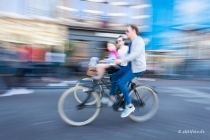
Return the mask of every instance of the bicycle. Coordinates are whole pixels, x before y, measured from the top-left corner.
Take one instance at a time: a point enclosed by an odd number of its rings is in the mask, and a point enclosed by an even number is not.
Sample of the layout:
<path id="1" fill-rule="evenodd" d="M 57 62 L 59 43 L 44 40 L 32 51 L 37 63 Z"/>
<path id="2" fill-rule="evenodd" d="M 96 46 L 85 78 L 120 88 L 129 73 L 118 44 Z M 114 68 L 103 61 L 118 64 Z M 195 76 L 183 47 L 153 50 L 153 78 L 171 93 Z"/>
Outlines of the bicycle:
<path id="1" fill-rule="evenodd" d="M 103 84 L 105 87 L 106 88 L 110 90 L 111 90 L 109 86 L 110 84 L 111 83 L 107 84 L 106 83 L 104 79 L 109 78 L 110 80 L 110 76 L 121 68 L 114 66 L 113 68 L 113 66 L 107 69 L 106 70 L 105 76 L 100 80 L 97 82 L 103 83 Z M 104 91 L 104 89 L 102 85 L 100 83 L 97 88 L 97 90 L 95 87 L 95 91 L 97 91 L 97 94 L 98 92 L 100 98 L 102 98 Z M 75 87 L 76 86 L 79 86 L 82 80 L 83 81 L 88 81 L 93 82 L 93 79 L 91 78 L 84 78 L 80 80 L 76 83 Z M 76 92 L 75 90 L 74 95 L 76 100 L 80 103 L 82 103 L 82 102 L 78 97 Z M 87 103 L 87 105 L 89 105 L 94 104 L 94 100 L 93 102 Z M 96 73 L 96 70 L 92 70 L 90 71 L 95 71 Z M 90 75 L 86 74 L 89 76 L 92 76 Z M 119 90 L 118 91 L 119 93 Z"/>
<path id="2" fill-rule="evenodd" d="M 104 93 L 105 92 L 97 93 L 95 89 L 96 87 L 100 87 L 102 92 L 104 90 L 102 87 L 104 85 L 110 89 L 111 82 L 107 82 L 109 83 L 93 80 L 88 79 L 90 80 L 85 79 L 87 80 L 81 80 L 79 83 L 83 85 L 76 85 L 76 86 L 65 91 L 61 96 L 58 103 L 58 110 L 60 117 L 61 115 L 62 120 L 68 124 L 75 126 L 81 126 L 86 125 L 90 123 L 96 119 L 100 112 L 102 107 L 103 107 L 100 101 L 101 97 L 103 97 Z M 134 121 L 139 122 L 143 122 L 148 120 L 152 118 L 156 113 L 158 109 L 158 99 L 157 92 L 149 86 L 139 85 L 131 81 L 128 84 L 128 85 L 130 89 L 130 93 L 129 94 L 132 100 L 132 104 L 135 106 L 136 110 L 128 116 L 128 117 Z M 125 107 L 125 104 L 122 97 L 120 100 L 114 103 L 113 108 L 116 112 L 121 107 Z M 90 109 L 89 110 L 84 113 L 79 115 L 79 118 L 75 116 L 75 114 L 74 113 L 70 113 L 70 111 L 74 111 L 76 110 L 77 113 L 82 113 L 80 112 L 85 110 L 83 109 Z M 148 107 L 149 102 L 145 103 L 150 99 L 153 101 L 151 106 L 148 111 L 143 110 Z M 68 101 L 67 100 L 70 95 L 74 96 Z M 65 105 L 68 107 L 67 112 L 63 111 L 65 110 Z M 119 93 L 118 91 L 117 93 L 117 97 L 120 98 Z M 73 105 L 74 107 L 69 109 L 70 105 Z M 91 109 L 95 109 L 92 113 L 90 110 Z M 90 114 L 91 114 L 90 117 L 86 117 Z M 77 98 L 75 98 L 75 93 L 77 96 Z M 73 103 L 73 100 L 75 100 L 75 103 Z M 141 113 L 138 116 L 137 113 Z M 71 110 L 74 108 L 75 110 Z"/>

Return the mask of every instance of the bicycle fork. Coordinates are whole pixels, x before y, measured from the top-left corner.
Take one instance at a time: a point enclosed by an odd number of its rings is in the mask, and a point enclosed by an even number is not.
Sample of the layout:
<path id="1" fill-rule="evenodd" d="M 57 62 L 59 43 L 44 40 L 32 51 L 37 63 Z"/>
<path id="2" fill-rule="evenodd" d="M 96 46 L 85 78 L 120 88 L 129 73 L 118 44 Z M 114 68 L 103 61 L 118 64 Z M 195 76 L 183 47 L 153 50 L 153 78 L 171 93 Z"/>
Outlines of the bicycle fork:
<path id="1" fill-rule="evenodd" d="M 142 100 L 136 90 L 135 88 L 134 91 L 134 92 L 137 98 L 137 100 L 133 101 L 134 106 L 137 105 L 140 107 L 145 105 L 144 101 Z"/>

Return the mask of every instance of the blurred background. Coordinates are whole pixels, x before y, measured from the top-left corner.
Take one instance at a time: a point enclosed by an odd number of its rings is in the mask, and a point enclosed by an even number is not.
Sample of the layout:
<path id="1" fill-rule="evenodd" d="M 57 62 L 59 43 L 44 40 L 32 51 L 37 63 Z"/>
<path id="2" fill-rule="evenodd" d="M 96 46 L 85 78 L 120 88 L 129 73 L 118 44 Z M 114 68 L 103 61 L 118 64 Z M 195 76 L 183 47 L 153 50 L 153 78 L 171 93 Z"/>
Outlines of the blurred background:
<path id="1" fill-rule="evenodd" d="M 5 140 L 76 140 L 80 139 L 91 140 L 116 139 L 125 140 L 129 139 L 136 140 L 143 139 L 168 140 L 206 140 L 210 138 L 210 118 L 210 86 L 210 0 L 0 0 L 0 139 Z M 57 108 L 59 98 L 64 91 L 69 88 L 75 86 L 76 82 L 87 76 L 86 74 L 88 63 L 91 57 L 96 57 L 103 58 L 107 55 L 106 46 L 106 42 L 110 40 L 116 41 L 120 35 L 125 36 L 127 46 L 130 42 L 126 37 L 125 32 L 128 24 L 134 24 L 138 26 L 139 30 L 139 35 L 144 39 L 146 51 L 147 70 L 144 75 L 137 79 L 144 85 L 148 85 L 155 89 L 158 93 L 159 103 L 159 108 L 157 113 L 151 120 L 141 123 L 135 123 L 126 118 L 121 120 L 120 116 L 120 112 L 113 113 L 113 109 L 105 108 L 94 122 L 89 125 L 82 127 L 72 127 L 64 123 L 59 116 Z M 189 133 L 192 131 L 204 132 L 201 134 Z M 73 108 L 68 110 L 70 115 L 72 112 Z M 105 87 L 105 93 L 109 94 L 108 90 Z M 35 93 L 28 95 L 21 94 Z"/>
<path id="2" fill-rule="evenodd" d="M 147 71 L 143 76 L 150 78 L 183 79 L 198 80 L 210 80 L 210 30 L 209 26 L 210 14 L 208 10 L 210 7 L 210 0 L 161 0 L 157 1 L 153 0 L 32 0 L 0 0 L 0 68 L 1 79 L 5 79 L 5 77 L 27 78 L 33 82 L 33 78 L 45 81 L 49 80 L 64 79 L 73 76 L 85 75 L 89 59 L 92 57 L 104 58 L 106 54 L 106 41 L 111 40 L 116 40 L 119 35 L 125 36 L 125 30 L 128 24 L 136 24 L 140 30 L 139 35 L 143 37 L 146 45 Z M 126 39 L 126 45 L 130 41 Z M 14 82 L 16 80 L 9 80 Z"/>

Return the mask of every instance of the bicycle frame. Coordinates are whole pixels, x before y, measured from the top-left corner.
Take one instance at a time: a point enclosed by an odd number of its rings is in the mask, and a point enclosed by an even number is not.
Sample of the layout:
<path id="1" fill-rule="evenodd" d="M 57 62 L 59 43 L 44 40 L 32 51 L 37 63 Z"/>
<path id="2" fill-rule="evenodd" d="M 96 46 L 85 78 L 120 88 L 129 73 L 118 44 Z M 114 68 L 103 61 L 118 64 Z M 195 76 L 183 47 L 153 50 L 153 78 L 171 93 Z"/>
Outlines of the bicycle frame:
<path id="1" fill-rule="evenodd" d="M 114 83 L 110 82 L 103 79 L 99 81 L 93 80 L 89 78 L 90 79 L 86 79 L 79 81 L 75 87 L 69 89 L 62 94 L 59 100 L 58 106 L 58 110 L 61 117 L 65 122 L 71 125 L 78 126 L 80 126 L 85 125 L 90 123 L 98 116 L 100 112 L 102 107 L 104 107 L 104 106 L 101 102 L 99 96 L 100 98 L 104 94 L 103 89 L 105 85 L 110 91 L 110 85 Z M 131 101 L 134 106 L 139 111 L 136 113 L 130 114 L 129 117 L 134 121 L 139 122 L 143 122 L 148 120 L 154 116 L 157 111 L 158 107 L 158 98 L 156 93 L 153 89 L 148 86 L 140 85 L 142 84 L 136 85 L 136 83 L 135 82 L 129 81 L 127 84 L 130 91 L 129 94 L 131 98 Z M 83 121 L 78 121 L 73 118 L 71 119 L 69 115 L 68 117 L 64 110 L 64 106 L 67 96 L 71 94 L 74 94 L 74 96 L 77 102 L 75 107 L 74 105 L 72 106 L 76 108 L 80 113 L 80 111 L 86 108 L 95 108 L 95 112 L 93 112 L 93 114 L 90 118 Z M 125 108 L 126 103 L 125 102 L 122 97 L 122 96 L 119 95 L 117 100 L 112 106 L 112 108 L 116 111 L 123 111 L 118 109 L 122 108 L 126 109 Z M 79 94 L 81 98 L 80 99 L 76 96 L 77 92 Z M 145 112 L 145 111 L 142 112 L 141 108 L 147 110 L 149 110 Z M 116 92 L 117 95 L 122 93 L 120 92 Z M 100 91 L 98 93 L 98 88 L 99 87 Z M 148 105 L 150 106 L 147 106 L 147 100 L 149 104 Z M 97 88 L 96 90 L 96 86 L 99 86 Z M 84 92 L 86 93 L 88 94 L 84 94 Z M 148 100 L 149 99 L 153 99 L 152 100 Z M 67 109 L 68 113 L 69 109 Z M 149 103 L 150 101 L 152 104 Z"/>
<path id="2" fill-rule="evenodd" d="M 100 79 L 98 84 L 98 81 L 99 80 L 93 80 L 93 82 L 94 84 L 90 86 L 85 85 L 82 87 L 86 87 L 90 89 L 92 89 L 85 92 L 88 94 L 88 95 L 86 99 L 80 104 L 76 107 L 79 109 L 83 109 L 82 108 L 87 105 L 85 105 L 88 100 L 89 98 L 90 100 L 91 94 L 91 93 L 95 91 L 95 89 L 94 91 L 95 87 L 100 86 L 98 85 L 104 86 L 111 91 L 111 89 L 110 85 L 115 82 L 116 82 L 118 81 L 110 82 L 105 82 L 105 80 L 101 79 L 101 81 Z M 130 81 L 131 82 L 127 82 L 129 83 L 127 84 L 130 90 L 128 91 L 135 90 L 136 84 L 134 82 Z M 138 96 L 137 98 L 141 100 L 138 94 L 137 95 L 135 91 L 136 96 Z M 118 94 L 117 92 L 116 90 L 116 94 Z M 103 92 L 102 95 L 103 97 Z"/>

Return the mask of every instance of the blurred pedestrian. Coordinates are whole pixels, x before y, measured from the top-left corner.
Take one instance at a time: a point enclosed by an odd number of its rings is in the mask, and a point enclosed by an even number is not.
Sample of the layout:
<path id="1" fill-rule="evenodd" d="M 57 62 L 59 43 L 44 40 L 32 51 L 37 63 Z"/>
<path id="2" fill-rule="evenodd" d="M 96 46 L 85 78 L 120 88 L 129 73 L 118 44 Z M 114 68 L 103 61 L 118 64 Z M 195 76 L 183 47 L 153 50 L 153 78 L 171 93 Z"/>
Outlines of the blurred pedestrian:
<path id="1" fill-rule="evenodd" d="M 4 72 L 1 72 L 1 76 L 5 85 L 6 89 L 6 92 L 0 95 L 1 96 L 9 96 L 17 94 L 27 94 L 35 92 L 26 88 L 23 88 L 26 86 L 27 82 L 24 76 L 25 72 L 25 71 L 28 67 L 29 66 L 25 63 L 29 60 L 28 58 L 30 57 L 26 49 L 22 49 L 21 51 L 16 51 L 16 49 L 14 48 L 10 48 L 4 49 L 6 48 L 1 47 L 1 50 L 0 50 L 3 55 L 0 55 L 0 58 L 3 65 L 1 67 L 5 68 L 4 69 Z M 21 58 L 20 56 L 20 52 L 22 53 Z"/>

